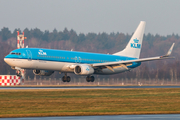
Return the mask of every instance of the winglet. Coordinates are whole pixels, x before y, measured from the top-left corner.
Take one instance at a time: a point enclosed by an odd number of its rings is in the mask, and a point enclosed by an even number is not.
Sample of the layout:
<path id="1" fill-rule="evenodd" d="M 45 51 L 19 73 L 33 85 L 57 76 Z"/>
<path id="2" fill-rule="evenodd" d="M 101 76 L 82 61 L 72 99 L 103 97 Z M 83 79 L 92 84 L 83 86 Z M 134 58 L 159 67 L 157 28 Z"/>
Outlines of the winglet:
<path id="1" fill-rule="evenodd" d="M 167 56 L 171 55 L 173 48 L 175 43 L 173 43 L 171 47 L 167 53 L 166 55 L 162 56 L 163 57 L 169 57 Z"/>

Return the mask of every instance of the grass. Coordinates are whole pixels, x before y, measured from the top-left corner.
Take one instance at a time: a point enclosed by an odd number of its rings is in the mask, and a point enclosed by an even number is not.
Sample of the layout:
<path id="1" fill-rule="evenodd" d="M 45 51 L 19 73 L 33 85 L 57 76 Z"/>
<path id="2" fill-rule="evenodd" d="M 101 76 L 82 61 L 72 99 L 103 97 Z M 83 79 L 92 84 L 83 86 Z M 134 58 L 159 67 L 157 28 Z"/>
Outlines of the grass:
<path id="1" fill-rule="evenodd" d="M 0 117 L 17 117 L 38 116 L 57 116 L 80 115 L 109 115 L 132 114 L 163 114 L 176 113 L 180 113 L 180 88 L 160 88 L 156 89 L 82 89 L 68 90 L 70 89 L 62 90 L 0 90 Z"/>

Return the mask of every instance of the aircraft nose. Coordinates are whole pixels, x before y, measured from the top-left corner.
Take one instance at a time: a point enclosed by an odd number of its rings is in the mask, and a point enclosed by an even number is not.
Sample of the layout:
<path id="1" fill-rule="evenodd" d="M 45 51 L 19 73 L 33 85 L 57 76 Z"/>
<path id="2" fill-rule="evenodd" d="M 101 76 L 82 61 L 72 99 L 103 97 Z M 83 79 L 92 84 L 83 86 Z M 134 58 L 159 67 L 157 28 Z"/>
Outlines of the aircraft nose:
<path id="1" fill-rule="evenodd" d="M 5 56 L 4 60 L 7 64 L 8 60 Z"/>
<path id="2" fill-rule="evenodd" d="M 6 63 L 10 65 L 12 62 L 11 60 L 5 57 L 4 60 Z"/>

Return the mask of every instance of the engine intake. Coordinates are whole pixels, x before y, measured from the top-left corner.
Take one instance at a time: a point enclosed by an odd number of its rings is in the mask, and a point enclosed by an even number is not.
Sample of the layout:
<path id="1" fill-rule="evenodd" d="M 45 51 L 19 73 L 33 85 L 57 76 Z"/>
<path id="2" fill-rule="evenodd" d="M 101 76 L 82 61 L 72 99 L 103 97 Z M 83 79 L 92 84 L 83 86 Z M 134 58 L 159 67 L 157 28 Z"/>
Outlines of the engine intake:
<path id="1" fill-rule="evenodd" d="M 91 66 L 87 65 L 77 65 L 74 69 L 74 73 L 77 75 L 90 75 L 94 73 L 94 70 Z"/>
<path id="2" fill-rule="evenodd" d="M 33 70 L 33 73 L 36 75 L 45 76 L 49 76 L 55 72 L 53 71 L 41 70 Z"/>

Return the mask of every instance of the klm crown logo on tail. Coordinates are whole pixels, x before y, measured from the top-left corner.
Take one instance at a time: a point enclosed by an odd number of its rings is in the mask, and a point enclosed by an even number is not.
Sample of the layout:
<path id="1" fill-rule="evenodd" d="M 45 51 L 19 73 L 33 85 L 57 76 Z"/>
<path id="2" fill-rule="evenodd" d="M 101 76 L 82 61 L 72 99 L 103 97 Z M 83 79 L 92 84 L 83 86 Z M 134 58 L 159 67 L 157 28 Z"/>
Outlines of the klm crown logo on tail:
<path id="1" fill-rule="evenodd" d="M 141 48 L 141 44 L 138 44 L 139 40 L 137 38 L 133 40 L 135 42 L 130 44 L 131 46 L 131 48 L 136 48 L 140 49 Z"/>

